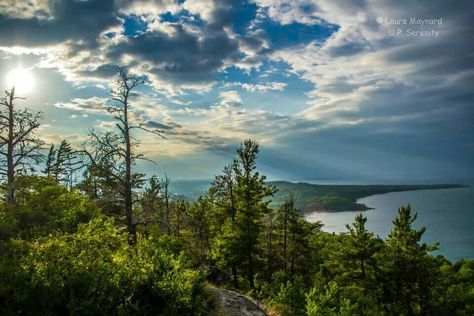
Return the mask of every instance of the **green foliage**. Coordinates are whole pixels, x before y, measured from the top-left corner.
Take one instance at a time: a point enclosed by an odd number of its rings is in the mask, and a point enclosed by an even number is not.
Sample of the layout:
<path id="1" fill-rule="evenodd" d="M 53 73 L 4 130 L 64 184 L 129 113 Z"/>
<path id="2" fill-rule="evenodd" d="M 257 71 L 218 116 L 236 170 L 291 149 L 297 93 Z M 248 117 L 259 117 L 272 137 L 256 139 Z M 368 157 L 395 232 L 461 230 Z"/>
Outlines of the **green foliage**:
<path id="1" fill-rule="evenodd" d="M 3 313 L 14 314 L 16 310 L 26 314 L 62 314 L 83 315 L 114 314 L 127 315 L 144 314 L 167 315 L 199 314 L 204 313 L 202 302 L 202 281 L 198 272 L 186 268 L 184 259 L 167 249 L 168 240 L 154 237 L 142 239 L 132 248 L 127 242 L 127 235 L 118 230 L 111 219 L 97 218 L 86 224 L 81 225 L 77 233 L 45 238 L 31 245 L 29 253 L 20 262 L 19 278 L 12 288 L 13 295 L 2 298 Z"/>
<path id="2" fill-rule="evenodd" d="M 421 314 L 431 311 L 435 298 L 433 295 L 433 290 L 438 281 L 439 261 L 429 255 L 429 252 L 436 249 L 438 245 L 428 245 L 421 242 L 421 238 L 426 228 L 415 229 L 411 226 L 417 217 L 416 213 L 412 216 L 410 205 L 399 208 L 398 215 L 393 222 L 394 226 L 386 241 L 385 251 L 381 254 L 383 257 L 382 268 L 384 271 L 385 283 L 385 294 L 387 306 L 394 313 L 406 315 Z"/>
<path id="3" fill-rule="evenodd" d="M 262 250 L 259 246 L 259 240 L 262 232 L 264 215 L 270 212 L 268 199 L 275 191 L 274 187 L 265 184 L 265 177 L 256 170 L 256 161 L 259 151 L 258 144 L 251 140 L 246 140 L 237 151 L 238 158 L 229 166 L 225 168 L 223 174 L 215 179 L 213 186 L 208 194 L 216 206 L 214 213 L 216 222 L 212 225 L 213 231 L 213 243 L 215 248 L 212 253 L 214 259 L 221 269 L 225 271 L 232 271 L 234 282 L 234 286 L 238 286 L 237 277 L 237 268 L 245 277 L 244 287 L 254 288 L 255 274 L 262 264 Z"/>
<path id="4" fill-rule="evenodd" d="M 186 222 L 188 229 L 183 231 L 182 237 L 186 242 L 188 256 L 196 262 L 198 266 L 202 266 L 207 263 L 207 259 L 209 255 L 210 241 L 211 236 L 210 233 L 210 222 L 211 220 L 209 211 L 211 207 L 209 199 L 205 198 L 199 198 L 196 202 L 191 205 L 187 213 Z"/>
<path id="5" fill-rule="evenodd" d="M 306 293 L 306 288 L 301 278 L 297 278 L 297 279 L 291 282 L 281 283 L 279 288 L 275 295 L 270 298 L 266 302 L 269 306 L 278 311 L 283 316 L 288 316 L 305 315 Z"/>
<path id="6" fill-rule="evenodd" d="M 8 235 L 17 235 L 23 238 L 30 238 L 50 234 L 54 232 L 71 232 L 75 230 L 78 224 L 87 222 L 96 216 L 100 213 L 99 209 L 91 202 L 86 197 L 75 191 L 70 191 L 57 183 L 54 179 L 42 177 L 27 176 L 17 177 L 16 183 L 17 189 L 16 193 L 17 203 L 12 207 L 8 208 L 4 206 L 0 209 L 0 217 L 5 218 L 0 227 L 2 227 L 3 236 Z M 10 232 L 7 232 L 5 226 L 9 222 L 11 226 Z"/>
<path id="7" fill-rule="evenodd" d="M 298 275 L 308 275 L 310 264 L 308 255 L 311 251 L 309 237 L 318 226 L 310 224 L 304 220 L 302 213 L 295 207 L 293 197 L 290 197 L 279 209 L 276 214 L 276 226 L 275 233 L 277 240 L 277 248 L 279 249 L 280 257 L 275 259 L 281 260 L 281 265 L 289 281 L 293 281 L 294 277 Z"/>
<path id="8" fill-rule="evenodd" d="M 323 288 L 314 287 L 308 294 L 307 299 L 306 311 L 308 316 L 318 316 L 322 315 L 327 316 L 337 315 L 352 316 L 357 316 L 384 315 L 383 312 L 372 298 L 366 296 L 362 288 L 358 287 L 357 285 L 345 286 L 339 286 L 336 282 L 331 281 Z"/>
<path id="9" fill-rule="evenodd" d="M 235 180 L 236 183 L 235 190 L 237 198 L 237 209 L 236 224 L 240 250 L 240 264 L 252 289 L 254 285 L 255 267 L 258 267 L 260 259 L 260 251 L 258 243 L 262 227 L 262 219 L 264 214 L 269 212 L 267 198 L 274 194 L 275 190 L 273 186 L 268 186 L 265 182 L 266 177 L 255 171 L 256 167 L 256 161 L 259 150 L 258 144 L 250 139 L 245 141 L 237 151 L 239 158 L 234 166 Z"/>
<path id="10" fill-rule="evenodd" d="M 65 140 L 63 140 L 57 149 L 52 144 L 51 146 L 45 162 L 45 167 L 44 172 L 46 176 L 51 178 L 67 186 L 71 187 L 74 180 L 76 171 L 79 171 L 83 166 L 77 154 L 72 148 L 70 144 Z"/>
<path id="11" fill-rule="evenodd" d="M 237 151 L 237 157 L 214 181 L 207 195 L 193 202 L 183 200 L 168 191 L 169 179 L 160 182 L 156 177 L 151 178 L 141 191 L 134 194 L 133 224 L 138 234 L 136 243 L 129 243 L 129 236 L 124 225 L 120 190 L 116 180 L 101 168 L 114 168 L 113 162 L 103 157 L 101 164 L 90 166 L 79 190 L 64 187 L 53 177 L 55 160 L 51 158 L 50 177 L 19 176 L 16 180 L 16 204 L 0 206 L 0 314 L 93 315 L 211 315 L 212 303 L 204 288 L 205 271 L 209 281 L 243 291 L 261 300 L 277 315 L 454 315 L 474 315 L 474 260 L 450 263 L 441 256 L 434 257 L 430 253 L 438 246 L 422 243 L 425 228 L 413 228 L 416 218 L 409 207 L 400 207 L 391 232 L 385 241 L 366 229 L 366 217 L 358 214 L 346 233 L 336 235 L 323 232 L 321 223 L 308 224 L 298 206 L 298 202 L 291 192 L 275 211 L 270 208 L 272 196 L 276 191 L 255 168 L 259 149 L 254 141 L 246 140 Z M 338 196 L 337 191 L 328 186 L 316 202 L 339 207 L 346 202 Z M 350 198 L 376 188 L 354 188 L 348 185 L 344 190 Z M 50 157 L 58 157 L 53 147 Z"/>
<path id="12" fill-rule="evenodd" d="M 366 218 L 359 213 L 351 226 L 347 225 L 348 234 L 340 236 L 328 244 L 328 260 L 323 264 L 314 281 L 315 285 L 308 295 L 307 311 L 309 315 L 379 315 L 377 300 L 379 294 L 377 261 L 374 256 L 381 251 L 383 243 L 365 228 Z"/>

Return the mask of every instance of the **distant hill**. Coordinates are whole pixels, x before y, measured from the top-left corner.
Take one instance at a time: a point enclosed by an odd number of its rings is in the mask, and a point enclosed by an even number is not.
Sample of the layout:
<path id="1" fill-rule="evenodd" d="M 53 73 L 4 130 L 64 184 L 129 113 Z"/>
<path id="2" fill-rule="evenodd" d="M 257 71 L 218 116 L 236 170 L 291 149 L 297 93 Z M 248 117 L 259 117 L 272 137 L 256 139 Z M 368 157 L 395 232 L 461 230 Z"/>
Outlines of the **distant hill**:
<path id="1" fill-rule="evenodd" d="M 304 212 L 325 211 L 332 211 L 336 212 L 343 211 L 363 211 L 371 209 L 365 205 L 356 202 L 358 199 L 372 195 L 392 192 L 433 189 L 441 189 L 448 188 L 465 187 L 464 185 L 452 184 L 405 185 L 321 185 L 304 183 L 304 182 L 295 183 L 283 181 L 270 182 L 277 187 L 279 191 L 277 192 L 272 200 L 272 206 L 277 206 L 282 204 L 287 197 L 292 193 L 294 197 L 296 207 Z"/>
<path id="2" fill-rule="evenodd" d="M 175 195 L 180 196 L 188 200 L 197 200 L 200 196 L 204 195 L 209 188 L 211 184 L 212 180 L 175 180 L 171 179 L 170 186 L 170 192 L 174 193 Z"/>
<path id="3" fill-rule="evenodd" d="M 271 206 L 276 207 L 280 206 L 292 193 L 295 200 L 295 204 L 302 212 L 329 211 L 337 212 L 344 211 L 363 211 L 371 209 L 363 204 L 357 203 L 358 199 L 372 195 L 393 192 L 432 189 L 439 189 L 465 187 L 465 185 L 453 184 L 401 185 L 326 185 L 312 184 L 301 182 L 274 181 L 268 183 L 277 187 L 278 191 L 272 199 Z M 178 180 L 171 181 L 170 188 L 171 192 L 188 200 L 194 200 L 205 194 L 212 181 L 210 180 Z"/>

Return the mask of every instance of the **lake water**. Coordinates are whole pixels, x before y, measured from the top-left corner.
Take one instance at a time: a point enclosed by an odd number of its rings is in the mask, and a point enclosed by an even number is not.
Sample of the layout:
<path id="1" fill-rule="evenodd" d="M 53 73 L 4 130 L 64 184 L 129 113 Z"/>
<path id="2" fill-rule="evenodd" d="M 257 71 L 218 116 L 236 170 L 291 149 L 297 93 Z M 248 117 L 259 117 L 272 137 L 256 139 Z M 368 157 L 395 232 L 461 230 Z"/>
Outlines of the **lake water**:
<path id="1" fill-rule="evenodd" d="M 363 212 L 367 219 L 366 227 L 382 238 L 388 235 L 392 227 L 392 220 L 397 214 L 398 206 L 410 203 L 412 210 L 418 212 L 418 217 L 415 223 L 415 227 L 426 226 L 423 242 L 440 242 L 440 248 L 438 252 L 451 260 L 457 260 L 461 258 L 474 258 L 474 186 L 470 183 L 470 187 L 464 188 L 396 192 L 371 196 L 360 199 L 357 201 L 375 209 Z M 307 220 L 313 222 L 319 220 L 324 224 L 323 230 L 329 232 L 347 232 L 345 224 L 352 223 L 356 212 L 319 212 L 306 215 Z"/>

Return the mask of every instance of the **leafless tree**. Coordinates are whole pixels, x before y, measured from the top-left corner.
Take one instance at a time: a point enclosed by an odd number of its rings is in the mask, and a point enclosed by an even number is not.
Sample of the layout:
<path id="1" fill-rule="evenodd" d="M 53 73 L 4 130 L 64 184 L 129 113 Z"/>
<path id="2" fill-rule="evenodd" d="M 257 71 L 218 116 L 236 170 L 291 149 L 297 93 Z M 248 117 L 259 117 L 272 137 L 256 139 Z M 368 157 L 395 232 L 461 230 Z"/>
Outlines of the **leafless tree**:
<path id="1" fill-rule="evenodd" d="M 2 159 L 0 161 L 0 172 L 2 176 L 6 177 L 6 189 L 7 193 L 6 200 L 7 204 L 11 205 L 15 203 L 15 176 L 18 169 L 29 170 L 34 169 L 33 165 L 40 163 L 43 157 L 40 151 L 43 142 L 34 134 L 40 125 L 39 121 L 43 118 L 42 112 L 33 112 L 27 109 L 23 109 L 19 110 L 15 108 L 15 101 L 22 98 L 15 96 L 15 89 L 13 88 L 9 91 L 5 91 L 5 95 L 0 101 L 0 154 Z"/>
<path id="2" fill-rule="evenodd" d="M 130 75 L 126 69 L 119 68 L 119 76 L 115 87 L 111 92 L 112 103 L 107 109 L 109 113 L 113 114 L 116 121 L 117 132 L 106 132 L 104 133 L 90 132 L 92 146 L 100 151 L 97 154 L 89 156 L 93 162 L 94 166 L 103 172 L 109 173 L 113 180 L 117 180 L 121 185 L 119 190 L 122 196 L 125 209 L 127 228 L 130 235 L 130 241 L 132 244 L 136 242 L 136 222 L 133 215 L 133 189 L 136 183 L 139 182 L 138 175 L 132 172 L 132 168 L 135 164 L 137 160 L 149 160 L 142 154 L 136 152 L 140 142 L 132 136 L 132 130 L 138 129 L 161 136 L 162 138 L 162 131 L 153 129 L 149 129 L 143 124 L 137 124 L 137 120 L 132 115 L 130 107 L 130 99 L 135 95 L 134 90 L 141 85 L 146 84 L 146 78 L 140 76 Z M 107 162 L 106 166 L 99 161 Z"/>

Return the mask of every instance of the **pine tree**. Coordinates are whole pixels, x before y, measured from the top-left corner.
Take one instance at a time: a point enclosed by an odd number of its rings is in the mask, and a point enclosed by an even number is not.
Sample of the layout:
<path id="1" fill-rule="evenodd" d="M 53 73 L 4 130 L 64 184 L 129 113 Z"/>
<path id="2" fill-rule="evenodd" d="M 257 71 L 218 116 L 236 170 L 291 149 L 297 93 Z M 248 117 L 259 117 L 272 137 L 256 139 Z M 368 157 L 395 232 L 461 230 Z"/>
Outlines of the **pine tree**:
<path id="1" fill-rule="evenodd" d="M 356 215 L 354 223 L 351 225 L 346 225 L 349 232 L 348 238 L 346 238 L 343 246 L 342 261 L 353 263 L 353 277 L 364 282 L 373 276 L 374 269 L 376 269 L 376 261 L 375 256 L 382 248 L 382 244 L 381 240 L 375 237 L 374 233 L 367 230 L 365 226 L 367 219 L 360 213 Z"/>
<path id="2" fill-rule="evenodd" d="M 309 268 L 308 255 L 310 248 L 309 238 L 312 232 L 318 226 L 306 222 L 302 213 L 295 207 L 293 195 L 292 194 L 278 210 L 276 216 L 276 226 L 278 230 L 278 234 L 280 239 L 280 248 L 282 265 L 285 277 L 285 281 L 289 281 L 293 282 L 296 276 L 306 277 Z"/>
<path id="3" fill-rule="evenodd" d="M 43 171 L 43 172 L 48 178 L 52 177 L 54 167 L 56 159 L 56 154 L 57 150 L 55 148 L 54 144 L 52 144 L 48 153 L 45 163 L 45 168 Z"/>
<path id="4" fill-rule="evenodd" d="M 69 143 L 64 139 L 56 150 L 55 145 L 51 145 L 46 161 L 44 172 L 46 176 L 51 178 L 55 180 L 56 182 L 61 183 L 67 186 L 72 187 L 74 180 L 74 176 L 79 170 L 83 168 L 83 164 L 80 158 L 79 154 L 74 151 Z"/>
<path id="5" fill-rule="evenodd" d="M 187 233 L 184 238 L 187 242 L 189 246 L 189 251 L 192 255 L 192 257 L 197 259 L 198 264 L 202 266 L 208 262 L 208 258 L 209 252 L 211 235 L 210 231 L 211 209 L 211 202 L 208 197 L 200 197 L 196 202 L 191 205 L 186 217 L 186 221 Z"/>
<path id="6" fill-rule="evenodd" d="M 429 256 L 429 252 L 438 248 L 436 244 L 431 245 L 421 242 L 421 238 L 425 231 L 425 228 L 415 229 L 412 226 L 417 217 L 416 213 L 412 215 L 410 205 L 398 208 L 398 215 L 393 222 L 394 226 L 387 239 L 385 251 L 383 254 L 383 268 L 386 281 L 383 283 L 389 285 L 386 289 L 386 303 L 391 312 L 401 315 L 426 315 L 434 298 L 431 295 L 438 269 L 438 264 L 434 258 Z"/>
<path id="7" fill-rule="evenodd" d="M 163 187 L 160 180 L 156 176 L 152 176 L 148 181 L 148 185 L 145 187 L 143 192 L 140 198 L 141 212 L 137 214 L 137 217 L 141 223 L 144 227 L 145 234 L 147 232 L 147 228 L 149 224 L 157 224 L 161 227 L 164 226 L 163 219 L 164 202 L 163 191 L 162 193 Z"/>
<path id="8" fill-rule="evenodd" d="M 270 201 L 267 198 L 273 195 L 276 191 L 274 187 L 266 184 L 265 181 L 266 177 L 260 174 L 256 169 L 256 161 L 259 150 L 259 145 L 254 141 L 248 138 L 240 147 L 237 151 L 238 157 L 237 163 L 233 167 L 235 175 L 236 186 L 235 190 L 237 198 L 237 209 L 238 209 L 236 221 L 240 248 L 239 258 L 241 268 L 245 272 L 250 288 L 254 288 L 254 280 L 255 272 L 260 260 L 260 251 L 258 243 L 262 227 L 262 221 L 264 214 L 269 213 L 268 205 Z"/>
<path id="9" fill-rule="evenodd" d="M 225 168 L 223 174 L 216 177 L 210 190 L 209 195 L 213 201 L 214 218 L 210 228 L 214 231 L 212 257 L 224 270 L 232 273 L 234 287 L 238 287 L 238 271 L 244 276 L 249 286 L 253 289 L 255 274 L 261 262 L 262 249 L 260 241 L 262 234 L 264 215 L 269 213 L 269 197 L 274 194 L 275 188 L 265 183 L 265 177 L 256 170 L 256 160 L 259 152 L 258 145 L 255 141 L 249 139 L 244 142 L 237 151 L 238 158 L 230 165 Z"/>
<path id="10" fill-rule="evenodd" d="M 138 223 L 134 210 L 136 192 L 133 190 L 143 185 L 144 180 L 142 174 L 138 173 L 133 170 L 138 160 L 145 160 L 153 162 L 137 151 L 140 141 L 134 138 L 132 134 L 133 130 L 140 130 L 157 135 L 162 136 L 162 131 L 155 129 L 146 128 L 146 124 L 138 122 L 133 114 L 131 101 L 133 97 L 137 95 L 135 92 L 138 87 L 144 85 L 147 81 L 146 77 L 130 74 L 125 68 L 118 68 L 119 74 L 114 87 L 110 93 L 112 101 L 107 108 L 107 111 L 112 114 L 116 122 L 116 130 L 99 133 L 94 131 L 90 131 L 89 145 L 93 148 L 86 151 L 91 161 L 92 171 L 113 179 L 113 182 L 118 183 L 117 189 L 120 195 L 130 239 L 129 240 L 130 244 L 135 244 L 137 239 L 136 227 Z"/>
<path id="11" fill-rule="evenodd" d="M 232 235 L 236 230 L 237 199 L 235 189 L 236 186 L 234 170 L 237 163 L 238 162 L 234 161 L 231 164 L 225 167 L 222 174 L 215 177 L 208 194 L 213 202 L 213 213 L 214 217 L 210 229 L 214 231 L 214 235 L 218 238 L 223 226 L 227 225 L 227 234 Z M 233 283 L 233 288 L 238 288 L 238 281 L 237 260 L 229 260 Z M 219 242 L 217 243 L 223 246 L 223 243 Z M 226 261 L 221 258 L 221 262 Z M 226 268 L 230 268 L 227 265 Z"/>

